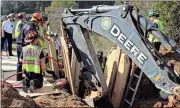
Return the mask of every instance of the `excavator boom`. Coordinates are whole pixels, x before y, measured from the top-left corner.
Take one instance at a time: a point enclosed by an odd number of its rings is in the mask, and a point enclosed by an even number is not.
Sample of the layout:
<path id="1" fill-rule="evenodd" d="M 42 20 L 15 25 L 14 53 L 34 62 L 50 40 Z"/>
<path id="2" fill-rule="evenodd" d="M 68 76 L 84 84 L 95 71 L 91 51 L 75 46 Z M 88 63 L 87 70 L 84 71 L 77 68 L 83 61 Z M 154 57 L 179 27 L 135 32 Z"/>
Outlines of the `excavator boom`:
<path id="1" fill-rule="evenodd" d="M 63 16 L 62 21 L 69 37 L 73 48 L 75 51 L 76 56 L 82 68 L 81 75 L 85 85 L 87 89 L 91 89 L 91 90 L 99 92 L 99 98 L 107 94 L 108 90 L 103 73 L 100 67 L 97 57 L 93 56 L 95 52 L 91 42 L 86 40 L 89 36 L 89 31 L 95 32 L 104 36 L 118 45 L 132 60 L 145 74 L 155 85 L 158 88 L 166 92 L 167 93 L 174 94 L 173 89 L 179 85 L 179 78 L 177 78 L 173 70 L 165 64 L 164 60 L 157 54 L 152 51 L 153 47 L 147 40 L 147 36 L 148 32 L 152 33 L 161 43 L 166 49 L 173 49 L 176 45 L 175 41 L 169 38 L 165 35 L 158 29 L 153 27 L 153 24 L 146 19 L 146 18 L 141 15 L 139 15 L 137 10 L 133 6 L 129 5 L 123 5 L 119 6 L 96 6 L 90 9 L 76 9 L 72 10 L 66 9 L 62 15 Z"/>

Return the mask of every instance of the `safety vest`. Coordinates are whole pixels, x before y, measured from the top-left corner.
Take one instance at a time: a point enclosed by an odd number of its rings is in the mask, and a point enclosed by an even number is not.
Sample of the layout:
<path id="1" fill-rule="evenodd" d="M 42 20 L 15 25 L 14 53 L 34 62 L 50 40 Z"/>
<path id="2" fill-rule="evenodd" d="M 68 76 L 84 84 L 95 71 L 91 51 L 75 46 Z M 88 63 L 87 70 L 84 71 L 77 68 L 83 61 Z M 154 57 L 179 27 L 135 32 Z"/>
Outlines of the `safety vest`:
<path id="1" fill-rule="evenodd" d="M 42 26 L 41 25 L 37 26 L 39 27 L 39 31 L 41 37 L 42 35 L 44 38 L 44 31 Z"/>
<path id="2" fill-rule="evenodd" d="M 154 24 L 155 22 L 158 26 L 158 28 L 163 34 L 164 32 L 164 27 L 161 21 L 157 19 L 154 19 Z M 150 33 L 148 40 L 151 42 L 158 42 L 160 41 L 156 38 L 151 34 Z"/>
<path id="3" fill-rule="evenodd" d="M 27 47 L 23 47 L 23 56 L 22 65 L 23 71 L 25 68 L 26 72 L 33 72 L 39 74 L 40 74 L 40 54 L 42 50 L 39 46 L 34 45 L 30 44 L 30 45 L 25 46 Z"/>
<path id="4" fill-rule="evenodd" d="M 42 26 L 40 25 L 38 26 L 39 30 L 40 36 L 42 36 L 43 38 L 41 39 L 39 39 L 40 45 L 41 47 L 44 46 L 44 40 L 43 39 L 44 37 L 44 31 Z"/>
<path id="5" fill-rule="evenodd" d="M 21 22 L 23 21 L 19 20 L 16 25 L 15 30 L 15 37 L 19 37 L 20 34 L 19 25 L 23 23 Z"/>

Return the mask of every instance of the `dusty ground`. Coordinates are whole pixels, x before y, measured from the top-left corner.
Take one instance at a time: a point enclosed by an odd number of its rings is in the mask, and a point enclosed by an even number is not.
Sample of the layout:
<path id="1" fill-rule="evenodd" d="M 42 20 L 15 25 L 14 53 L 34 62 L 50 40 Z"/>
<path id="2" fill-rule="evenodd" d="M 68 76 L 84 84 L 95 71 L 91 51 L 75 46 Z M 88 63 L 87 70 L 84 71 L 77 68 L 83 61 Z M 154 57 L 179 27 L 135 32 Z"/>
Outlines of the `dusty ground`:
<path id="1" fill-rule="evenodd" d="M 62 90 L 60 94 L 52 95 L 48 95 L 42 96 L 35 98 L 34 99 L 39 106 L 42 107 L 88 107 L 88 105 L 78 97 L 77 96 L 73 96 L 68 93 L 64 90 Z"/>
<path id="2" fill-rule="evenodd" d="M 86 103 L 79 98 L 75 96 L 72 96 L 64 90 L 62 90 L 60 94 L 52 95 L 39 96 L 39 97 L 33 99 L 29 97 L 26 97 L 20 96 L 19 92 L 14 88 L 10 87 L 3 87 L 1 90 L 1 103 L 2 107 L 27 107 L 27 108 L 31 107 L 35 108 L 54 107 L 88 107 L 88 105 L 86 105 Z"/>

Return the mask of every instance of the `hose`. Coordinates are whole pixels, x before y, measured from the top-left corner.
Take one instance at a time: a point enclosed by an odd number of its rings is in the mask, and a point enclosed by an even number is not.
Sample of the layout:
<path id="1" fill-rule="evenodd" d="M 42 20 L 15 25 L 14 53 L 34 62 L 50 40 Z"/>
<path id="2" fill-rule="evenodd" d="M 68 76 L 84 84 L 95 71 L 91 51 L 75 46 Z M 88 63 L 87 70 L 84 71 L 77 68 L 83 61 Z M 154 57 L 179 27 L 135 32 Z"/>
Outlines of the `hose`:
<path id="1" fill-rule="evenodd" d="M 46 58 L 51 59 L 53 60 L 60 69 L 62 71 L 63 70 L 62 67 L 57 60 L 50 56 L 46 56 Z"/>
<path id="2" fill-rule="evenodd" d="M 6 78 L 5 80 L 1 81 L 1 84 L 2 82 L 4 86 L 5 82 L 7 84 L 10 86 L 17 86 L 21 84 L 23 82 L 15 83 L 9 83 L 5 81 L 9 79 L 10 79 L 10 78 L 15 76 L 19 74 L 23 74 L 25 72 L 18 72 L 16 73 L 11 75 Z M 46 57 L 46 58 L 51 59 L 57 64 L 61 71 L 63 71 L 62 67 L 57 60 L 56 61 L 53 57 L 47 56 Z"/>
<path id="3" fill-rule="evenodd" d="M 6 78 L 5 80 L 1 81 L 3 84 L 4 86 L 4 82 L 5 83 L 11 86 L 17 86 L 21 84 L 23 82 L 16 83 L 18 84 L 14 83 L 9 83 L 5 81 L 9 79 L 10 79 L 10 78 L 19 74 L 23 74 L 25 72 L 18 72 L 16 73 L 11 75 Z"/>

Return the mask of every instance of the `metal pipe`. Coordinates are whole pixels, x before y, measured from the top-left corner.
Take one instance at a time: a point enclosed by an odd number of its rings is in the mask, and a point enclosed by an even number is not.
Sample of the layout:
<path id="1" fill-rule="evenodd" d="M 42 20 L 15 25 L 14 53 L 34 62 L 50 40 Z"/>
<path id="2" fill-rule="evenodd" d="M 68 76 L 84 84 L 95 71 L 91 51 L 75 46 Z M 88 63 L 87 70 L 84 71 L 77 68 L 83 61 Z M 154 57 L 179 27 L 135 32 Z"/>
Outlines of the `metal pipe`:
<path id="1" fill-rule="evenodd" d="M 125 6 L 123 5 L 121 6 L 95 6 L 89 9 L 72 9 L 69 11 L 74 12 L 86 12 L 99 13 L 107 12 L 117 9 L 122 8 L 120 7 Z"/>

